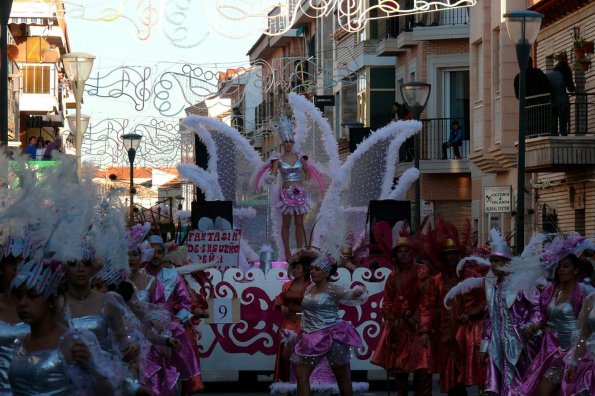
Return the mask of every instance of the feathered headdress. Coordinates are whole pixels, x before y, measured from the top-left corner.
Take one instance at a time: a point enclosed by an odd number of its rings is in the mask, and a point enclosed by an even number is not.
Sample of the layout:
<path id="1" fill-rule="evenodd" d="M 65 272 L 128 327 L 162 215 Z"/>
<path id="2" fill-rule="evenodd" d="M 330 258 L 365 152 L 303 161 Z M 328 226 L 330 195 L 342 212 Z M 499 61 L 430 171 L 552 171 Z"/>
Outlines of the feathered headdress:
<path id="1" fill-rule="evenodd" d="M 575 254 L 575 249 L 583 243 L 587 239 L 576 232 L 571 232 L 556 236 L 546 247 L 543 257 L 546 260 L 548 269 L 556 267 L 559 261 L 571 254 Z"/>
<path id="2" fill-rule="evenodd" d="M 57 295 L 64 275 L 64 266 L 62 262 L 54 259 L 43 259 L 39 261 L 31 260 L 19 266 L 16 276 L 13 280 L 11 288 L 18 288 L 24 284 L 27 289 L 34 290 L 38 295 L 42 296 L 46 299 L 52 295 Z"/>

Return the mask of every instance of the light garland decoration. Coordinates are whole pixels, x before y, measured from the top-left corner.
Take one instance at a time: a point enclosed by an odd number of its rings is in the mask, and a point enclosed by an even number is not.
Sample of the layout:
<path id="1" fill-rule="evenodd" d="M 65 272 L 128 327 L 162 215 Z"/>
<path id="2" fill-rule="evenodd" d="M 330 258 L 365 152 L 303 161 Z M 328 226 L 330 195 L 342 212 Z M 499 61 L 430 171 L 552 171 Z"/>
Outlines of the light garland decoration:
<path id="1" fill-rule="evenodd" d="M 142 41 L 148 41 L 159 27 L 172 45 L 179 48 L 193 48 L 203 43 L 212 30 L 227 38 L 241 38 L 254 33 L 276 36 L 288 33 L 294 26 L 302 14 L 313 19 L 336 15 L 338 27 L 347 32 L 354 33 L 364 29 L 368 22 L 400 16 L 444 11 L 474 6 L 477 0 L 430 1 L 424 0 L 411 0 L 411 7 L 406 7 L 397 0 L 378 0 L 377 4 L 371 5 L 366 1 L 344 0 L 246 0 L 239 2 L 235 0 L 212 0 L 206 1 L 174 0 L 32 0 L 32 2 L 48 7 L 56 6 L 56 15 L 61 18 L 66 16 L 87 21 L 108 22 L 124 21 L 130 24 L 137 38 Z M 198 19 L 207 23 L 195 23 Z"/>

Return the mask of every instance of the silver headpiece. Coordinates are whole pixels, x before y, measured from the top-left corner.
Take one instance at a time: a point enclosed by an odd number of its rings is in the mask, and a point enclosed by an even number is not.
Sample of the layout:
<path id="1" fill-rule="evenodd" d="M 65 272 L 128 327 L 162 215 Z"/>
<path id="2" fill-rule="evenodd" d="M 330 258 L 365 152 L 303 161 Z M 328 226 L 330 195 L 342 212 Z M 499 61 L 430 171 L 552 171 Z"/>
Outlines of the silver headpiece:
<path id="1" fill-rule="evenodd" d="M 326 256 L 321 256 L 314 261 L 311 266 L 311 267 L 315 267 L 325 272 L 330 272 L 332 268 L 332 267 L 335 263 L 335 259 L 332 256 L 328 255 Z"/>
<path id="2" fill-rule="evenodd" d="M 278 124 L 278 129 L 280 138 L 282 142 L 286 142 L 289 141 L 294 142 L 293 126 L 292 122 L 285 116 L 281 116 L 279 119 Z"/>

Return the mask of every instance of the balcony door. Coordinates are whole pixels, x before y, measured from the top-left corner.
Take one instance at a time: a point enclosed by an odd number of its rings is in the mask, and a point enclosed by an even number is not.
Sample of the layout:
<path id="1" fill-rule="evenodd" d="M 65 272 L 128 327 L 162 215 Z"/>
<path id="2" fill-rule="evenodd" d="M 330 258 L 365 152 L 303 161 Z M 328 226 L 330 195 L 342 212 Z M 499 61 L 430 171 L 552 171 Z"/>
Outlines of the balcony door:
<path id="1" fill-rule="evenodd" d="M 466 139 L 468 139 L 469 133 L 469 129 L 468 122 L 470 114 L 469 103 L 469 70 L 445 70 L 444 87 L 444 96 L 443 100 L 444 106 L 443 112 L 444 118 L 457 119 L 460 121 L 466 135 Z"/>

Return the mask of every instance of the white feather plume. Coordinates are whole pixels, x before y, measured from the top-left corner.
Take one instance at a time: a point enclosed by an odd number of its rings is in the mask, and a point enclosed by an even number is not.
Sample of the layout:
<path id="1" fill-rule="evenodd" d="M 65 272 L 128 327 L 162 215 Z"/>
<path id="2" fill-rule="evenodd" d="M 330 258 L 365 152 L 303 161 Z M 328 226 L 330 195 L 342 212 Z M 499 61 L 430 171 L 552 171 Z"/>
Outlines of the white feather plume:
<path id="1" fill-rule="evenodd" d="M 397 186 L 389 193 L 386 199 L 405 200 L 407 192 L 413 183 L 419 178 L 420 174 L 419 170 L 413 167 L 408 169 L 403 173 L 399 179 Z"/>
<path id="2" fill-rule="evenodd" d="M 476 256 L 469 256 L 460 260 L 458 264 L 457 265 L 456 270 L 457 276 L 461 276 L 461 272 L 467 262 L 475 262 L 481 265 L 490 266 L 490 261 L 482 257 Z"/>

